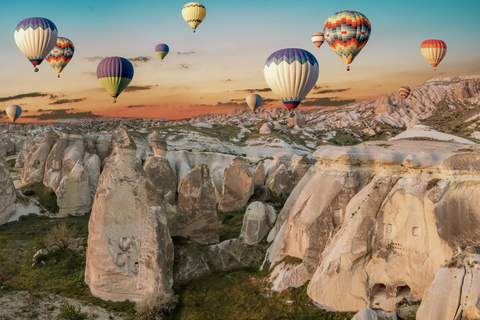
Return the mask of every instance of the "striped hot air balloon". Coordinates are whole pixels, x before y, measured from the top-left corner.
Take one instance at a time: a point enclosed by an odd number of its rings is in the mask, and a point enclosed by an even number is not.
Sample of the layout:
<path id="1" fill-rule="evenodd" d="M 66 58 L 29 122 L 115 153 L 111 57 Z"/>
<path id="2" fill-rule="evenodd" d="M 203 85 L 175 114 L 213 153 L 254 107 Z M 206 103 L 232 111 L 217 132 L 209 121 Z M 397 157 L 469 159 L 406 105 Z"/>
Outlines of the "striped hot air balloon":
<path id="1" fill-rule="evenodd" d="M 14 38 L 17 45 L 20 50 L 34 66 L 34 71 L 37 72 L 38 70 L 37 66 L 41 63 L 53 48 L 56 42 L 58 34 L 57 28 L 53 22 L 45 18 L 33 17 L 24 20 L 19 23 L 15 29 L 14 34 Z"/>
<path id="2" fill-rule="evenodd" d="M 411 91 L 410 87 L 406 86 L 403 86 L 399 88 L 398 91 L 400 95 L 403 99 L 407 99 L 411 92 Z"/>
<path id="3" fill-rule="evenodd" d="M 321 32 L 317 32 L 313 34 L 311 38 L 312 41 L 318 49 L 323 44 L 325 39 L 324 38 L 324 34 Z"/>
<path id="4" fill-rule="evenodd" d="M 257 110 L 261 104 L 262 102 L 262 98 L 260 95 L 256 94 L 251 94 L 246 97 L 246 102 L 249 108 L 253 111 Z"/>
<path id="5" fill-rule="evenodd" d="M 54 47 L 50 52 L 45 59 L 52 67 L 58 75 L 58 78 L 60 78 L 60 74 L 73 57 L 74 51 L 74 46 L 72 42 L 68 38 L 62 37 L 58 37 L 56 43 Z"/>
<path id="6" fill-rule="evenodd" d="M 360 13 L 355 11 L 340 11 L 328 18 L 324 25 L 323 33 L 327 42 L 330 46 L 345 63 L 347 66 L 347 72 L 351 68 L 348 66 L 360 52 L 366 44 L 371 34 L 371 25 L 367 17 Z"/>
<path id="7" fill-rule="evenodd" d="M 169 48 L 168 45 L 162 43 L 157 45 L 156 44 L 155 51 L 157 55 L 161 60 L 162 61 L 169 52 Z"/>
<path id="8" fill-rule="evenodd" d="M 437 66 L 442 60 L 446 54 L 447 50 L 447 47 L 445 42 L 441 40 L 435 39 L 429 39 L 431 40 L 426 40 L 422 42 L 421 47 L 421 52 L 423 56 L 427 61 L 429 63 L 433 66 L 435 72 Z"/>
<path id="9" fill-rule="evenodd" d="M 102 85 L 106 90 L 114 99 L 114 104 L 116 101 L 116 99 L 119 95 L 128 85 L 131 81 L 133 77 L 134 73 L 134 68 L 130 61 L 124 58 L 120 57 L 109 57 L 104 59 L 98 64 L 97 69 L 97 77 Z"/>
<path id="10" fill-rule="evenodd" d="M 291 48 L 287 48 L 275 52 L 268 57 L 264 66 L 264 74 L 266 82 L 272 90 L 280 99 L 291 113 L 290 116 L 294 116 L 292 110 L 296 108 L 311 90 L 314 86 L 318 78 L 319 72 L 319 66 L 315 57 L 309 52 L 303 49 Z"/>
<path id="11" fill-rule="evenodd" d="M 22 112 L 22 108 L 20 106 L 16 105 L 9 105 L 6 109 L 6 114 L 12 122 L 15 122 L 20 116 Z"/>
<path id="12" fill-rule="evenodd" d="M 185 5 L 182 10 L 182 15 L 184 19 L 190 26 L 193 30 L 194 33 L 195 31 L 198 26 L 204 19 L 206 15 L 206 9 L 201 3 L 195 2 L 190 2 Z"/>

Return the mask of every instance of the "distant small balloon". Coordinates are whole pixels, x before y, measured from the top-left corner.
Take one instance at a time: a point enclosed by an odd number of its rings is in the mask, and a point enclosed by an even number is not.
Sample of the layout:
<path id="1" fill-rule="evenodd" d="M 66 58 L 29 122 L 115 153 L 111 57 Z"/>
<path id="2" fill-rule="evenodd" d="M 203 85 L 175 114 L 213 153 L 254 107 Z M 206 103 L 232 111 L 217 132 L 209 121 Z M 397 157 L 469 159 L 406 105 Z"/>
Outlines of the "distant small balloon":
<path id="1" fill-rule="evenodd" d="M 37 72 L 38 70 L 37 66 L 41 64 L 41 63 L 53 48 L 55 45 L 58 35 L 57 29 L 54 23 L 46 18 L 37 17 L 33 17 L 24 20 L 19 23 L 15 29 L 14 34 L 14 38 L 17 45 L 20 50 L 34 66 L 34 71 Z"/>
<path id="2" fill-rule="evenodd" d="M 423 56 L 427 61 L 429 63 L 433 66 L 435 71 L 438 64 L 442 61 L 445 56 L 447 51 L 447 47 L 445 42 L 441 40 L 435 39 L 429 39 L 431 40 L 426 40 L 422 42 L 421 47 L 421 52 Z"/>
<path id="3" fill-rule="evenodd" d="M 206 9 L 201 3 L 195 2 L 190 2 L 185 5 L 182 10 L 182 15 L 184 19 L 190 26 L 193 30 L 194 33 L 195 31 L 198 26 L 204 19 L 206 15 Z"/>
<path id="4" fill-rule="evenodd" d="M 262 102 L 262 98 L 260 95 L 256 94 L 251 94 L 246 97 L 246 102 L 248 106 L 252 111 L 256 111 L 258 109 Z"/>
<path id="5" fill-rule="evenodd" d="M 133 78 L 134 70 L 133 66 L 130 61 L 124 58 L 120 57 L 109 57 L 104 59 L 98 64 L 97 69 L 97 77 L 99 81 L 106 90 L 114 99 L 114 104 L 116 101 L 116 99 L 125 88 L 126 88 Z"/>
<path id="6" fill-rule="evenodd" d="M 403 86 L 398 89 L 398 91 L 399 93 L 403 99 L 407 99 L 411 92 L 411 91 L 410 87 L 406 86 Z"/>
<path id="7" fill-rule="evenodd" d="M 11 105 L 6 108 L 6 114 L 11 121 L 14 122 L 20 117 L 22 112 L 22 108 L 20 106 L 16 105 Z"/>
<path id="8" fill-rule="evenodd" d="M 160 44 L 156 45 L 155 50 L 156 53 L 159 58 L 163 61 L 163 60 L 168 53 L 169 53 L 169 49 L 168 45 L 161 43 L 163 44 Z"/>
<path id="9" fill-rule="evenodd" d="M 313 34 L 311 38 L 312 40 L 312 41 L 317 48 L 321 48 L 319 47 L 324 43 L 325 37 L 324 39 L 324 34 L 321 32 L 317 32 Z"/>
<path id="10" fill-rule="evenodd" d="M 52 67 L 60 78 L 60 74 L 70 61 L 72 59 L 74 52 L 74 46 L 72 42 L 68 38 L 62 37 L 58 37 L 56 43 L 54 47 L 46 57 L 45 59 Z"/>

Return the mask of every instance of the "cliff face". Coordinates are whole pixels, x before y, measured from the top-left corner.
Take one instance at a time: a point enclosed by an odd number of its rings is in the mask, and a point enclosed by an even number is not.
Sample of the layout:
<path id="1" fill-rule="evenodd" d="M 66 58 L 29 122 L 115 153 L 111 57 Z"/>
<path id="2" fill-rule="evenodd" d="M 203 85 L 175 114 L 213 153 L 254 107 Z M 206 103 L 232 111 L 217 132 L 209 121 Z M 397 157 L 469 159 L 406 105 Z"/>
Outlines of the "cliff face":
<path id="1" fill-rule="evenodd" d="M 11 215 L 15 209 L 15 203 L 16 195 L 14 185 L 10 173 L 8 165 L 4 157 L 0 153 L 0 224 L 5 223 Z"/>
<path id="2" fill-rule="evenodd" d="M 368 308 L 379 308 L 389 311 L 394 310 L 396 304 L 404 298 L 421 299 L 425 290 L 433 279 L 438 268 L 457 251 L 457 247 L 478 244 L 480 240 L 480 146 L 454 143 L 425 141 L 391 141 L 370 143 L 353 147 L 321 147 L 314 155 L 317 161 L 296 187 L 281 213 L 273 232 L 277 234 L 268 254 L 273 266 L 271 277 L 275 289 L 282 290 L 287 287 L 297 287 L 309 281 L 308 294 L 317 303 L 331 309 L 343 311 L 357 311 Z M 288 256 L 298 258 L 294 264 Z"/>

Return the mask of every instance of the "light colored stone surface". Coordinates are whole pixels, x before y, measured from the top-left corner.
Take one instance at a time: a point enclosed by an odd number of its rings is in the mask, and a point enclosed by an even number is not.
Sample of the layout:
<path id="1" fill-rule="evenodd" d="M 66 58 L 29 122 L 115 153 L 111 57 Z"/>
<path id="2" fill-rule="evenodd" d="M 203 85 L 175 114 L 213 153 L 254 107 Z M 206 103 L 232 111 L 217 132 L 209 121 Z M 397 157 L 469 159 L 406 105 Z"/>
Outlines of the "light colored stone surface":
<path id="1" fill-rule="evenodd" d="M 274 195 L 277 197 L 286 199 L 292 191 L 294 186 L 290 175 L 284 164 L 281 164 L 272 175 L 267 178 L 266 185 L 272 193 Z"/>
<path id="2" fill-rule="evenodd" d="M 230 166 L 225 170 L 223 180 L 222 197 L 217 209 L 221 212 L 226 212 L 239 210 L 245 208 L 249 199 L 253 195 L 254 189 L 254 184 L 253 175 L 250 171 L 248 164 L 244 158 L 236 157 L 232 162 Z"/>
<path id="3" fill-rule="evenodd" d="M 260 161 L 257 165 L 253 174 L 254 180 L 254 188 L 256 188 L 265 184 L 265 180 L 266 176 L 265 167 L 262 161 Z"/>
<path id="4" fill-rule="evenodd" d="M 150 156 L 145 162 L 143 167 L 148 176 L 155 187 L 155 193 L 151 196 L 158 197 L 161 204 L 164 200 L 172 205 L 176 204 L 176 192 L 177 188 L 176 184 L 177 180 L 175 173 L 172 168 L 169 161 L 162 156 Z"/>
<path id="5" fill-rule="evenodd" d="M 87 213 L 91 210 L 92 201 L 90 192 L 91 188 L 89 180 L 89 176 L 81 162 L 77 161 L 71 172 L 66 175 L 62 180 L 57 190 L 57 202 L 59 209 L 58 217 L 65 217 L 71 215 L 81 215 Z"/>
<path id="6" fill-rule="evenodd" d="M 293 127 L 297 126 L 300 127 L 304 126 L 306 122 L 306 118 L 302 113 L 300 110 L 294 109 L 293 112 L 296 115 L 293 117 L 288 117 L 287 122 L 288 126 Z"/>
<path id="7" fill-rule="evenodd" d="M 206 165 L 199 165 L 193 167 L 188 173 L 183 181 L 178 197 L 178 210 L 174 217 L 169 217 L 169 225 L 172 235 L 187 237 L 199 243 L 213 243 L 218 242 L 219 238 L 215 191 Z"/>
<path id="8" fill-rule="evenodd" d="M 99 177 L 101 172 L 101 163 L 100 159 L 97 154 L 92 154 L 85 160 L 85 164 L 84 164 L 89 177 L 90 185 L 90 192 L 92 200 L 92 204 L 95 196 L 96 191 L 98 184 Z"/>
<path id="9" fill-rule="evenodd" d="M 306 173 L 313 164 L 313 160 L 312 162 L 306 155 L 300 156 L 296 155 L 292 157 L 292 161 L 291 165 L 292 167 L 291 177 L 293 186 L 296 186 L 298 183 Z"/>
<path id="10" fill-rule="evenodd" d="M 49 132 L 38 146 L 30 151 L 26 157 L 21 179 L 24 184 L 32 182 L 42 182 L 44 178 L 44 174 L 45 164 L 47 158 L 50 152 L 58 137 L 54 132 Z"/>
<path id="11" fill-rule="evenodd" d="M 164 209 L 160 204 L 148 202 L 147 194 L 153 191 L 154 186 L 149 180 L 139 161 L 136 157 L 135 145 L 123 128 L 119 127 L 112 137 L 112 142 L 115 147 L 100 177 L 89 223 L 89 231 L 85 279 L 93 295 L 105 299 L 116 301 L 126 300 L 139 301 L 145 294 L 166 292 L 170 290 L 173 282 L 173 249 Z"/>
<path id="12" fill-rule="evenodd" d="M 267 135 L 271 134 L 271 130 L 268 124 L 269 123 L 264 123 L 259 130 L 259 133 L 263 135 Z"/>
<path id="13" fill-rule="evenodd" d="M 276 214 L 274 208 L 269 205 L 265 205 L 261 202 L 253 202 L 248 206 L 244 215 L 242 228 L 241 231 L 241 236 L 248 245 L 253 245 L 261 241 L 273 226 L 275 222 L 276 218 Z"/>
<path id="14" fill-rule="evenodd" d="M 8 165 L 4 157 L 0 154 L 0 225 L 6 222 L 14 212 L 15 208 L 15 204 L 14 204 L 16 197 L 15 189 L 10 173 Z"/>

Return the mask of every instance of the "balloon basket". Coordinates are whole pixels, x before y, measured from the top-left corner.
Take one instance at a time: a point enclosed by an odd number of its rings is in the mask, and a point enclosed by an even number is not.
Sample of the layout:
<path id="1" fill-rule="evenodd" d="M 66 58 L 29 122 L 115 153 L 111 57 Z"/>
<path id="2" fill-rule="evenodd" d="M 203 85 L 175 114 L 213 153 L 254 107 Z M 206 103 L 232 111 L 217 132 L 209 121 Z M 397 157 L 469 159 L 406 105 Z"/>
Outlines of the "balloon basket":
<path id="1" fill-rule="evenodd" d="M 39 70 L 36 66 L 34 69 L 34 72 L 38 72 Z"/>
<path id="2" fill-rule="evenodd" d="M 291 118 L 295 117 L 295 114 L 292 110 L 289 115 L 290 119 Z"/>

